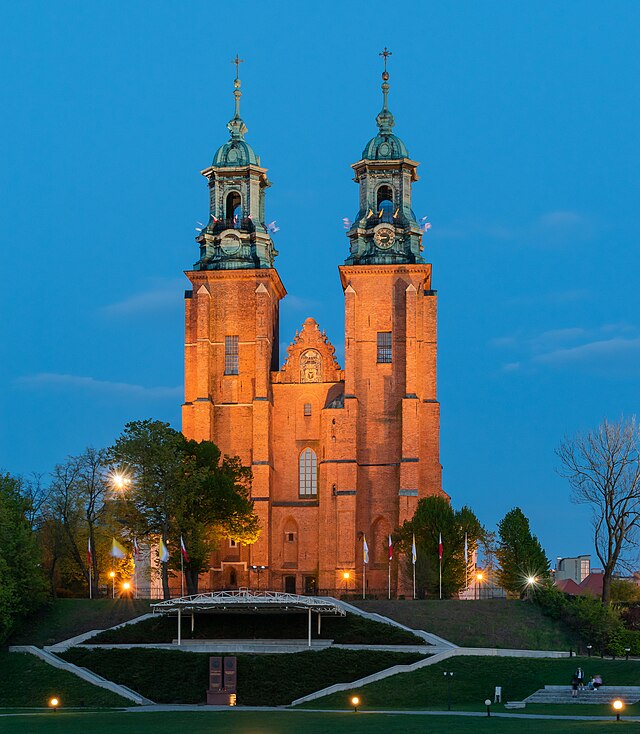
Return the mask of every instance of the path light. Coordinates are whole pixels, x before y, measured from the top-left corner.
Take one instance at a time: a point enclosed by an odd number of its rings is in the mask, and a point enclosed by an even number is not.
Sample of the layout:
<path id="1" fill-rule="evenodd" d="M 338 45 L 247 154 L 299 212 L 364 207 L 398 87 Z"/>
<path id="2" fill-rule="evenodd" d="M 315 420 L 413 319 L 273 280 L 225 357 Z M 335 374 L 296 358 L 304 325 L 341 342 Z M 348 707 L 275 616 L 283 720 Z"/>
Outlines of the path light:
<path id="1" fill-rule="evenodd" d="M 112 599 L 116 598 L 115 597 L 115 578 L 116 574 L 113 570 L 109 572 L 109 577 L 112 581 Z"/>
<path id="2" fill-rule="evenodd" d="M 51 709 L 55 712 L 56 712 L 60 702 L 58 697 L 54 696 L 49 700 L 48 704 Z"/>
<path id="3" fill-rule="evenodd" d="M 623 700 L 617 699 L 612 702 L 612 706 L 616 714 L 616 720 L 620 722 L 620 716 L 624 706 Z"/>
<path id="4" fill-rule="evenodd" d="M 592 649 L 593 646 L 590 644 L 589 644 L 586 646 L 589 659 L 591 657 Z"/>
<path id="5" fill-rule="evenodd" d="M 451 709 L 451 680 L 454 674 L 453 672 L 449 671 L 445 671 L 444 674 L 445 678 L 447 681 L 447 710 L 450 711 Z"/>
<path id="6" fill-rule="evenodd" d="M 491 699 L 486 699 L 484 702 L 485 705 L 487 710 L 487 715 L 489 718 L 491 714 L 490 711 L 490 707 L 492 702 Z"/>
<path id="7" fill-rule="evenodd" d="M 125 581 L 122 586 L 122 590 L 125 592 L 129 592 L 131 588 L 131 586 L 130 582 L 126 581 Z"/>
<path id="8" fill-rule="evenodd" d="M 629 647 L 625 647 L 625 653 L 626 659 L 628 662 L 629 658 L 629 655 L 631 650 Z"/>
<path id="9" fill-rule="evenodd" d="M 351 704 L 354 708 L 354 712 L 357 712 L 358 708 L 359 703 L 360 705 L 360 700 L 358 696 L 353 696 L 351 699 Z"/>

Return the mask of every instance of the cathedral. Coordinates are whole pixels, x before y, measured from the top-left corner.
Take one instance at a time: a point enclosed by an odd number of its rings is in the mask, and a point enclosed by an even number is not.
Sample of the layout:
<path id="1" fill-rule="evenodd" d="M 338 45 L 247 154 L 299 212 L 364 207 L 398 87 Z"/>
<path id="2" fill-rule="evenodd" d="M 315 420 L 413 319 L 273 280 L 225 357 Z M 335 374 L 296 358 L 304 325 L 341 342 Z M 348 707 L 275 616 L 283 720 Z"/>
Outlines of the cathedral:
<path id="1" fill-rule="evenodd" d="M 393 133 L 395 122 L 388 103 L 389 87 L 385 48 L 381 110 L 376 119 L 378 130 L 352 167 L 359 190 L 356 217 L 347 232 L 346 260 L 337 268 L 345 298 L 345 366 L 338 364 L 333 346 L 314 318 L 305 319 L 281 362 L 279 356 L 279 303 L 287 294 L 275 265 L 277 253 L 266 218 L 267 170 L 246 139 L 247 128 L 240 114 L 241 88 L 236 57 L 235 113 L 227 126 L 231 138 L 217 150 L 209 167 L 202 171 L 209 188 L 209 220 L 197 236 L 200 257 L 186 274 L 192 284 L 186 295 L 184 434 L 190 439 L 214 441 L 226 455 L 237 455 L 253 472 L 252 497 L 262 530 L 257 543 L 244 547 L 228 539 L 212 560 L 210 575 L 200 586 L 214 589 L 247 586 L 297 593 L 363 592 L 388 590 L 388 534 L 414 514 L 419 497 L 442 493 L 439 453 L 439 406 L 436 389 L 437 325 L 437 294 L 432 285 L 432 265 L 424 260 L 423 231 L 412 209 L 412 190 L 418 167 L 401 139 Z M 408 583 L 394 561 L 391 585 L 395 592 L 404 593 Z"/>

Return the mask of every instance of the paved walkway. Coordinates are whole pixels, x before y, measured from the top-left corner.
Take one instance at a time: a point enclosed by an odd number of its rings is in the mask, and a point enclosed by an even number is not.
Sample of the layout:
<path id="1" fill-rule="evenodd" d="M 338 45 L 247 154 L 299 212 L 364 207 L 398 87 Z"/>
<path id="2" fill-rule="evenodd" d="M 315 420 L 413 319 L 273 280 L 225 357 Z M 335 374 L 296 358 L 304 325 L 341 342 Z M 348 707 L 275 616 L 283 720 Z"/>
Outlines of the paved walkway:
<path id="1" fill-rule="evenodd" d="M 265 712 L 289 713 L 293 715 L 302 715 L 306 713 L 323 714 L 349 713 L 349 710 L 341 709 L 334 710 L 320 709 L 296 709 L 280 707 L 219 707 L 200 705 L 151 705 L 120 709 L 113 709 L 114 713 L 122 712 L 131 713 L 186 712 L 204 712 L 214 714 L 223 712 L 232 713 L 240 711 L 249 712 Z M 486 712 L 476 711 L 415 710 L 359 710 L 355 716 L 379 715 L 440 716 L 487 718 Z M 504 713 L 492 712 L 491 718 L 524 719 L 574 721 L 611 721 L 615 718 L 614 714 L 606 716 L 562 715 L 528 714 Z M 52 716 L 48 709 L 41 712 L 23 713 L 1 713 L 0 717 L 23 716 Z M 640 717 L 630 717 L 622 715 L 622 720 L 636 723 L 640 723 Z M 79 713 L 93 713 L 104 715 L 105 710 L 91 712 L 75 709 Z"/>

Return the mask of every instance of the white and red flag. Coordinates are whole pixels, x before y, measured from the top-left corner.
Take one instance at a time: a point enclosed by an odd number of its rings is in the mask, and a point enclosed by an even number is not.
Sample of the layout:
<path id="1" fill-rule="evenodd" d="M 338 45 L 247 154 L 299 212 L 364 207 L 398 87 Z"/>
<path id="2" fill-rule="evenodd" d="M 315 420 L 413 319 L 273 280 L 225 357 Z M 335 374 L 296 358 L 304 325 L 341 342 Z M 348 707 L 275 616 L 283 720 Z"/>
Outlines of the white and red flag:
<path id="1" fill-rule="evenodd" d="M 133 552 L 135 560 L 138 561 L 140 560 L 140 550 L 136 538 L 134 538 L 133 541 Z"/>
<path id="2" fill-rule="evenodd" d="M 91 539 L 89 536 L 88 541 L 87 558 L 88 566 L 91 567 L 92 565 L 92 554 L 91 543 Z"/>
<path id="3" fill-rule="evenodd" d="M 180 538 L 181 553 L 183 558 L 186 563 L 189 563 L 189 557 L 187 553 L 186 549 L 182 536 Z"/>
<path id="4" fill-rule="evenodd" d="M 439 556 L 439 560 L 442 561 L 443 555 L 443 546 L 441 533 L 439 533 L 439 543 L 438 548 Z"/>
<path id="5" fill-rule="evenodd" d="M 391 562 L 393 558 L 393 545 L 392 538 L 391 534 L 389 534 L 388 539 L 388 558 L 389 562 Z"/>

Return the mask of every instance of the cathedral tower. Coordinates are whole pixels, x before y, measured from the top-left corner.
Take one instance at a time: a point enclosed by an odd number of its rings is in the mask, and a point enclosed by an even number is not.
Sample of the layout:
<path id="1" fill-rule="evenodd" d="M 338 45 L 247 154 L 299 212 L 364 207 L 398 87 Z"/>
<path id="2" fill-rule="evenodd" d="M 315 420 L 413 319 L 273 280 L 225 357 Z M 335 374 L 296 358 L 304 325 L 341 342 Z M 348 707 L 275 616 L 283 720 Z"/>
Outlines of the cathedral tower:
<path id="1" fill-rule="evenodd" d="M 183 407 L 183 431 L 190 439 L 215 441 L 224 454 L 236 455 L 253 470 L 253 495 L 267 497 L 272 463 L 270 439 L 272 414 L 271 370 L 278 370 L 278 324 L 279 302 L 286 292 L 274 266 L 276 251 L 264 220 L 265 191 L 270 184 L 258 157 L 244 138 L 247 128 L 240 115 L 241 83 L 237 73 L 240 61 L 236 56 L 236 77 L 234 83 L 235 113 L 227 126 L 231 138 L 215 152 L 211 166 L 202 171 L 209 185 L 209 220 L 196 239 L 200 249 L 200 258 L 187 274 L 193 289 L 186 292 L 185 399 Z M 263 533 L 254 550 L 259 563 L 268 565 L 267 533 Z M 256 502 L 256 509 L 263 527 L 269 526 L 265 507 Z M 229 584 L 229 578 L 220 578 L 217 583 Z"/>
<path id="2" fill-rule="evenodd" d="M 385 563 L 375 563 L 387 534 L 413 515 L 419 497 L 442 492 L 439 453 L 439 404 L 436 397 L 437 293 L 432 288 L 432 267 L 423 258 L 422 232 L 412 209 L 412 187 L 417 177 L 417 163 L 410 158 L 404 142 L 392 132 L 395 121 L 388 105 L 389 77 L 386 66 L 388 53 L 385 48 L 382 90 L 384 103 L 377 118 L 378 134 L 366 144 L 361 159 L 352 165 L 360 191 L 358 214 L 348 233 L 350 253 L 340 271 L 345 300 L 345 406 L 352 402 L 357 405 L 356 437 L 357 485 L 356 522 L 358 536 L 364 533 L 376 550 L 370 574 L 370 587 L 384 587 Z M 358 565 L 363 557 L 360 543 Z"/>

